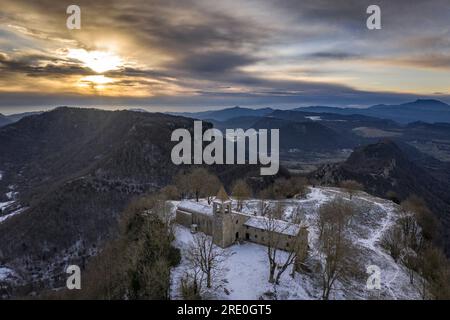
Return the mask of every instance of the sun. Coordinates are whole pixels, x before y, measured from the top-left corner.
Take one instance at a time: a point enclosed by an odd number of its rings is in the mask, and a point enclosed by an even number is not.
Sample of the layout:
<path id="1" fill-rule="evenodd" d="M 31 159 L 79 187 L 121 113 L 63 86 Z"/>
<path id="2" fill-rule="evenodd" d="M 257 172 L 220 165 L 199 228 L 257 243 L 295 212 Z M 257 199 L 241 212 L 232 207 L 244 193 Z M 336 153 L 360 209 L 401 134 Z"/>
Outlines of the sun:
<path id="1" fill-rule="evenodd" d="M 88 88 L 95 91 L 103 91 L 107 89 L 106 85 L 111 84 L 115 82 L 112 78 L 105 77 L 104 75 L 94 75 L 90 76 L 86 76 L 81 78 L 78 82 L 78 86 L 82 88 Z"/>
<path id="2" fill-rule="evenodd" d="M 102 73 L 113 70 L 117 69 L 123 62 L 121 58 L 115 54 L 110 52 L 104 51 L 88 51 L 84 49 L 69 49 L 67 55 L 68 58 L 79 60 L 81 62 L 87 67 L 97 73 Z"/>
<path id="3" fill-rule="evenodd" d="M 113 79 L 106 77 L 102 75 L 96 75 L 92 76 L 87 76 L 82 78 L 81 81 L 89 83 L 93 83 L 95 84 L 102 85 L 114 82 Z"/>

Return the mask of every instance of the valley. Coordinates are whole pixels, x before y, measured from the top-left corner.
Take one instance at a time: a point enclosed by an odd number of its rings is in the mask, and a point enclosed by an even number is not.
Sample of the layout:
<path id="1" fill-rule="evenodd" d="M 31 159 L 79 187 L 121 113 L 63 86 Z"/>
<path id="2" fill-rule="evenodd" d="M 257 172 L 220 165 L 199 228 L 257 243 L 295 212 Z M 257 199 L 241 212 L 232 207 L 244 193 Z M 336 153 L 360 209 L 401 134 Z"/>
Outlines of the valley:
<path id="1" fill-rule="evenodd" d="M 194 133 L 194 122 L 191 118 L 155 113 L 128 111 L 106 111 L 62 107 L 45 113 L 27 116 L 0 129 L 0 202 L 2 211 L 0 215 L 0 264 L 3 280 L 13 285 L 7 295 L 35 295 L 47 288 L 60 286 L 65 277 L 64 268 L 69 262 L 85 266 L 100 253 L 103 247 L 117 236 L 121 214 L 132 200 L 157 192 L 174 181 L 179 174 L 190 170 L 186 165 L 177 166 L 169 159 L 174 142 L 168 143 L 173 129 L 181 128 Z M 449 250 L 450 200 L 448 196 L 450 165 L 446 161 L 449 151 L 443 147 L 450 136 L 449 125 L 417 122 L 406 125 L 364 115 L 347 115 L 324 113 L 317 116 L 301 111 L 266 109 L 257 114 L 248 111 L 242 118 L 234 117 L 240 109 L 234 109 L 225 119 L 205 121 L 206 128 L 280 129 L 280 173 L 272 178 L 259 176 L 259 167 L 246 165 L 215 165 L 206 167 L 230 190 L 238 178 L 246 179 L 254 196 L 276 184 L 276 179 L 307 178 L 312 188 L 304 200 L 286 199 L 283 203 L 287 220 L 294 207 L 302 206 L 312 231 L 310 238 L 314 257 L 314 224 L 318 206 L 337 196 L 345 198 L 345 191 L 335 188 L 345 181 L 354 180 L 360 183 L 368 194 L 362 193 L 355 200 L 362 209 L 353 236 L 367 261 L 376 261 L 388 270 L 389 280 L 377 298 L 388 299 L 419 299 L 417 289 L 408 288 L 404 268 L 394 262 L 380 246 L 380 239 L 388 227 L 397 205 L 385 199 L 393 192 L 399 202 L 413 195 L 422 197 L 441 226 L 436 232 L 436 245 Z M 228 261 L 223 267 L 227 270 L 217 292 L 207 292 L 207 297 L 227 299 L 273 298 L 273 288 L 266 285 L 253 292 L 245 292 L 245 288 L 256 286 L 265 275 L 263 260 L 264 248 L 249 243 L 227 249 Z M 282 299 L 318 299 L 316 275 L 312 274 L 300 275 L 292 282 L 286 273 L 276 294 Z M 372 297 L 362 288 L 363 282 L 345 283 L 343 292 L 332 296 L 336 299 L 366 299 Z M 175 247 L 183 251 L 189 241 L 189 231 L 177 228 Z M 174 269 L 172 293 L 176 298 L 177 276 L 183 269 L 183 262 Z M 243 211 L 252 212 L 256 210 L 257 200 L 245 201 Z M 243 286 L 232 279 L 247 276 L 250 282 Z M 216 113 L 210 112 L 206 116 L 214 118 Z M 425 147 L 437 143 L 440 147 Z"/>

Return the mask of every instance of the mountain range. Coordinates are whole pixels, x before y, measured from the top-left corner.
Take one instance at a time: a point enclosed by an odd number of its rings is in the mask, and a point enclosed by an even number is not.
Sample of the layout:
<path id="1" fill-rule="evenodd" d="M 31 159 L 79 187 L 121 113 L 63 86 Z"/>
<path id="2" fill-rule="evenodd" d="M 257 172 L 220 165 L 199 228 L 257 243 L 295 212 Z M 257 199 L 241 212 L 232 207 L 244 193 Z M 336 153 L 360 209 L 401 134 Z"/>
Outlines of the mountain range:
<path id="1" fill-rule="evenodd" d="M 275 110 L 271 108 L 252 109 L 248 108 L 244 108 L 237 106 L 232 108 L 228 108 L 220 110 L 216 110 L 200 112 L 185 112 L 171 113 L 171 114 L 183 116 L 203 120 L 210 120 L 225 121 L 233 118 L 254 116 L 259 117 L 267 115 L 273 112 Z"/>
<path id="2" fill-rule="evenodd" d="M 385 119 L 389 119 L 401 123 L 409 123 L 417 121 L 430 122 L 428 123 L 441 122 L 450 122 L 450 105 L 440 101 L 431 99 L 419 99 L 413 102 L 410 102 L 397 105 L 386 105 L 382 104 L 373 106 L 368 108 L 341 108 L 321 106 L 317 106 L 293 109 L 299 111 L 321 113 L 334 113 L 346 115 L 353 114 L 360 114 Z"/>
<path id="3" fill-rule="evenodd" d="M 7 116 L 0 113 L 0 127 L 16 122 L 23 118 L 28 116 L 37 114 L 42 113 L 38 111 L 36 112 L 28 112 L 20 113 L 9 115 Z"/>
<path id="4" fill-rule="evenodd" d="M 324 106 L 320 106 L 300 107 L 292 109 L 292 111 L 300 111 L 306 113 L 312 113 L 350 115 L 363 115 L 378 118 L 391 120 L 403 124 L 419 121 L 431 123 L 440 122 L 450 122 L 450 105 L 438 100 L 430 99 L 419 99 L 415 101 L 396 105 L 388 105 L 382 104 L 376 105 L 366 108 L 344 108 Z M 219 110 L 206 111 L 202 112 L 192 112 L 172 113 L 172 114 L 190 117 L 202 120 L 225 121 L 235 118 L 248 117 L 259 117 L 266 116 L 278 109 L 274 108 L 269 108 L 253 109 L 236 106 L 236 107 Z"/>

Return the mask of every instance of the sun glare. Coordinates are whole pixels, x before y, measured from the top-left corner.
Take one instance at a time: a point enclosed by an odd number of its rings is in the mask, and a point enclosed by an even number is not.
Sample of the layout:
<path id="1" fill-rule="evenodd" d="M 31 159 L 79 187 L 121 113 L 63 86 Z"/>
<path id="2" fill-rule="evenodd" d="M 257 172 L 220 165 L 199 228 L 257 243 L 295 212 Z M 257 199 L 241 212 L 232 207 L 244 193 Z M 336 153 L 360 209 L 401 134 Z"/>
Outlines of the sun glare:
<path id="1" fill-rule="evenodd" d="M 78 86 L 82 88 L 85 88 L 96 91 L 103 91 L 107 89 L 107 85 L 115 82 L 114 81 L 114 80 L 110 78 L 106 77 L 102 75 L 93 75 L 91 76 L 86 76 L 81 78 L 78 82 Z"/>
<path id="2" fill-rule="evenodd" d="M 108 71 L 117 69 L 122 63 L 122 59 L 118 56 L 110 52 L 100 51 L 88 51 L 84 49 L 69 49 L 67 56 L 69 58 L 78 60 L 82 62 L 85 66 L 98 73 L 102 73 Z"/>
<path id="3" fill-rule="evenodd" d="M 102 75 L 95 75 L 91 76 L 87 76 L 82 78 L 81 81 L 87 83 L 92 83 L 101 85 L 106 84 L 113 82 L 113 79 L 106 77 Z"/>

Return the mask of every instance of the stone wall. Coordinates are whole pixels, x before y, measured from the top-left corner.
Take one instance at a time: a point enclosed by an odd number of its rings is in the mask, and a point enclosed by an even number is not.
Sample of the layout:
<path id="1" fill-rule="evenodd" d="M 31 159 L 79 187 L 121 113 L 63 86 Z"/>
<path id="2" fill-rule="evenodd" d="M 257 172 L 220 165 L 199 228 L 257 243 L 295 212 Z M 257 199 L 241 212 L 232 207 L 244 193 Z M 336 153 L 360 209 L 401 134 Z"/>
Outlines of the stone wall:
<path id="1" fill-rule="evenodd" d="M 196 224 L 198 228 L 197 230 L 213 237 L 213 242 L 217 245 L 223 248 L 227 247 L 238 241 L 248 241 L 267 246 L 270 236 L 270 231 L 243 225 L 253 216 L 233 211 L 232 213 L 218 213 L 214 215 L 201 213 L 191 213 L 180 210 L 176 210 L 176 222 L 186 227 L 190 228 L 192 224 Z M 276 233 L 272 236 L 276 238 L 277 248 L 283 250 L 289 250 L 296 237 L 289 235 Z M 307 228 L 301 228 L 300 234 L 301 240 L 305 247 L 303 251 L 307 252 L 308 236 Z"/>
<path id="2" fill-rule="evenodd" d="M 176 220 L 175 218 L 176 223 L 184 226 L 188 228 L 192 225 L 192 214 L 181 210 L 177 210 L 176 213 Z"/>
<path id="3" fill-rule="evenodd" d="M 272 237 L 272 243 L 276 244 L 276 248 L 283 250 L 288 250 L 294 245 L 293 242 L 296 241 L 296 237 L 290 235 L 277 233 L 248 226 L 242 226 L 240 240 L 248 241 L 259 244 L 267 246 L 269 242 L 270 237 Z M 306 228 L 302 228 L 299 235 L 301 243 L 306 247 L 308 243 L 308 233 Z"/>
<path id="4" fill-rule="evenodd" d="M 212 235 L 213 231 L 213 216 L 211 215 L 207 215 L 199 213 L 193 213 L 192 216 L 192 222 L 193 224 L 197 224 L 198 228 L 198 230 L 208 235 Z"/>

